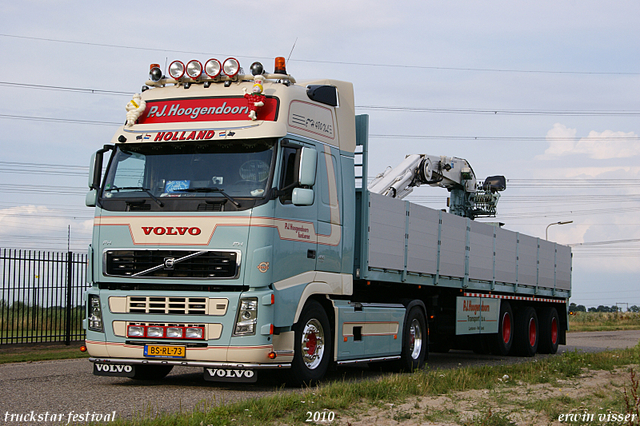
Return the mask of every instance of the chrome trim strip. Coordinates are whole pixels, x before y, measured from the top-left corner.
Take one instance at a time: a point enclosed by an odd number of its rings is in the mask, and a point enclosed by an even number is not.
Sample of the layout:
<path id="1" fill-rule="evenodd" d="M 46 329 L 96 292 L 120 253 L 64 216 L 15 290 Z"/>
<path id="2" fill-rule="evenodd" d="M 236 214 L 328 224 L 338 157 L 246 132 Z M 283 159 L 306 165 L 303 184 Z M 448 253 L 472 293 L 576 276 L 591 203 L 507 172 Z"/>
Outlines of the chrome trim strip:
<path id="1" fill-rule="evenodd" d="M 260 364 L 254 363 L 248 364 L 244 363 L 212 362 L 182 360 L 168 359 L 164 360 L 152 359 L 134 359 L 112 358 L 104 358 L 90 357 L 88 361 L 92 362 L 122 364 L 133 364 L 156 365 L 172 365 L 194 367 L 211 367 L 224 368 L 247 369 L 270 369 L 291 368 L 291 363 L 267 364 Z"/>
<path id="2" fill-rule="evenodd" d="M 396 360 L 401 358 L 401 356 L 391 356 L 387 357 L 367 358 L 351 360 L 338 361 L 337 364 L 340 365 L 354 364 L 359 363 L 378 362 L 385 361 Z"/>

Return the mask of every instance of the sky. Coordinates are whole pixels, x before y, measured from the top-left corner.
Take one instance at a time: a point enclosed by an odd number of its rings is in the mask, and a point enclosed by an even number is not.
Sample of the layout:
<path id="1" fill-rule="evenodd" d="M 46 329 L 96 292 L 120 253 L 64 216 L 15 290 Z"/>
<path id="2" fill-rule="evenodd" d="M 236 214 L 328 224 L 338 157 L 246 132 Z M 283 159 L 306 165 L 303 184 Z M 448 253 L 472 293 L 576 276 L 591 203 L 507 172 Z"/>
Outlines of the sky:
<path id="1" fill-rule="evenodd" d="M 277 3 L 246 0 L 240 3 L 195 0 L 185 3 L 98 2 L 25 0 L 0 4 L 0 248 L 87 251 L 92 227 L 92 209 L 84 206 L 90 154 L 105 145 L 125 118 L 125 105 L 146 81 L 149 64 L 182 60 L 236 57 L 246 69 L 257 59 L 270 71 L 275 56 L 288 57 L 287 69 L 296 79 L 331 78 L 354 82 L 357 113 L 370 114 L 370 177 L 400 162 L 410 152 L 467 158 L 479 178 L 502 174 L 509 180 L 498 205 L 498 218 L 485 220 L 504 222 L 504 228 L 573 246 L 573 302 L 590 306 L 622 304 L 640 305 L 640 77 L 640 3 L 636 1 L 541 0 L 536 2 L 484 1 L 367 0 Z M 407 199 L 434 208 L 443 208 L 448 194 L 443 188 L 419 188 Z M 548 226 L 566 220 L 571 224 Z"/>

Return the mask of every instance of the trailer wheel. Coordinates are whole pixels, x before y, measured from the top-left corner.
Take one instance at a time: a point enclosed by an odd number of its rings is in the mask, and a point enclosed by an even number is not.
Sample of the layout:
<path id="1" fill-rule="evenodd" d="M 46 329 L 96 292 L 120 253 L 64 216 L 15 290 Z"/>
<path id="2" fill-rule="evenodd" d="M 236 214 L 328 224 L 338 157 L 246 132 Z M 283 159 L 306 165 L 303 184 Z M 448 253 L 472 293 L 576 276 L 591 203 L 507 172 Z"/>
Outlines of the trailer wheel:
<path id="1" fill-rule="evenodd" d="M 518 312 L 516 316 L 516 324 L 513 349 L 517 355 L 532 357 L 537 352 L 539 339 L 539 329 L 538 318 L 535 310 L 531 307 L 525 307 Z"/>
<path id="2" fill-rule="evenodd" d="M 428 331 L 425 316 L 421 308 L 415 306 L 409 312 L 406 319 L 403 334 L 403 344 L 400 362 L 400 369 L 410 371 L 423 367 L 428 353 Z"/>
<path id="3" fill-rule="evenodd" d="M 130 378 L 136 380 L 160 380 L 170 373 L 173 367 L 172 365 L 135 365 L 135 371 L 134 376 Z"/>
<path id="4" fill-rule="evenodd" d="M 328 317 L 323 307 L 316 300 L 309 300 L 305 306 L 298 321 L 293 327 L 295 334 L 295 352 L 287 383 L 294 386 L 305 384 L 309 385 L 321 379 L 326 372 L 330 361 L 332 351 L 331 332 Z"/>
<path id="5" fill-rule="evenodd" d="M 512 348 L 514 336 L 514 321 L 513 312 L 510 303 L 503 299 L 500 306 L 500 314 L 498 326 L 498 334 L 489 336 L 489 341 L 491 353 L 495 355 L 504 356 L 508 355 Z"/>
<path id="6" fill-rule="evenodd" d="M 538 353 L 549 354 L 554 354 L 557 352 L 559 340 L 559 329 L 560 325 L 559 316 L 555 308 L 551 307 L 552 308 L 545 308 L 541 311 L 540 318 L 540 339 L 538 349 Z"/>

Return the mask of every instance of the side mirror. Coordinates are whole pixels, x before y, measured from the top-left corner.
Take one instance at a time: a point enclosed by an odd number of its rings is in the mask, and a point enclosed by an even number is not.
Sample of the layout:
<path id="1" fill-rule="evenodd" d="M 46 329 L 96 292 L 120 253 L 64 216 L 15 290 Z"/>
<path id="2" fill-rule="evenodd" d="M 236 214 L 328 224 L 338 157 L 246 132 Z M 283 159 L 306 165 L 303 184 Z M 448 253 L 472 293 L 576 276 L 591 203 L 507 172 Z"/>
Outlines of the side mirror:
<path id="1" fill-rule="evenodd" d="M 292 204 L 299 206 L 308 206 L 313 205 L 314 199 L 314 192 L 312 189 L 304 188 L 294 188 L 292 194 Z"/>
<path id="2" fill-rule="evenodd" d="M 85 201 L 85 205 L 88 207 L 95 207 L 97 202 L 97 191 L 96 189 L 92 189 L 86 194 Z"/>
<path id="3" fill-rule="evenodd" d="M 105 145 L 103 148 L 92 154 L 89 166 L 88 185 L 90 190 L 85 197 L 85 204 L 89 207 L 95 207 L 96 205 L 98 191 L 100 187 L 102 176 L 102 169 L 104 153 L 113 149 L 114 147 L 110 145 Z"/>
<path id="4" fill-rule="evenodd" d="M 315 149 L 307 147 L 302 147 L 300 155 L 300 160 L 298 181 L 299 185 L 304 186 L 312 186 L 315 184 L 315 180 L 317 163 L 317 152 Z"/>

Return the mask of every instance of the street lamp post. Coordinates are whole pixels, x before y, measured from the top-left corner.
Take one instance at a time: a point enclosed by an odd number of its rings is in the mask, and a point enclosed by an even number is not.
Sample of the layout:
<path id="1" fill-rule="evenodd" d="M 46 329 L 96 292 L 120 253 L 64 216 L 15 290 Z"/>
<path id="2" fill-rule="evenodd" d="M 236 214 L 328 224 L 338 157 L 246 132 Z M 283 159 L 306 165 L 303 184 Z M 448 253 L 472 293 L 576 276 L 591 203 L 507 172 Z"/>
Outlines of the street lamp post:
<path id="1" fill-rule="evenodd" d="M 561 225 L 570 224 L 574 222 L 571 220 L 569 221 L 561 221 L 552 223 L 548 225 L 547 225 L 545 233 L 545 240 L 548 240 L 548 230 L 550 226 L 555 225 Z"/>

